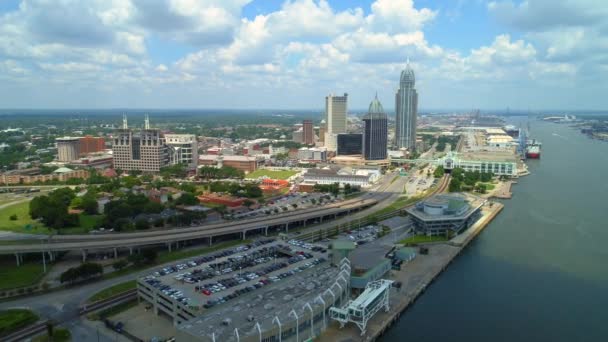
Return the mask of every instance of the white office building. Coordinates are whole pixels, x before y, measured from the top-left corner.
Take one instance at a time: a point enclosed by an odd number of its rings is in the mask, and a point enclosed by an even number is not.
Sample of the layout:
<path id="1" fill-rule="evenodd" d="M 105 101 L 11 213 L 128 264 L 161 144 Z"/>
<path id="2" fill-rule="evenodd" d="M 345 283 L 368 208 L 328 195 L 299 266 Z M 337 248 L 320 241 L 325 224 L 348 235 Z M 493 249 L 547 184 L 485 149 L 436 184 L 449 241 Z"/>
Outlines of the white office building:
<path id="1" fill-rule="evenodd" d="M 180 164 L 186 164 L 191 169 L 196 169 L 198 160 L 198 143 L 195 135 L 191 134 L 165 134 L 165 142 L 168 147 L 169 163 L 173 165 Z"/>
<path id="2" fill-rule="evenodd" d="M 325 103 L 326 126 L 325 135 L 325 147 L 330 151 L 337 151 L 337 135 L 341 133 L 346 133 L 347 125 L 347 112 L 348 108 L 347 106 L 348 94 L 345 93 L 343 96 L 335 96 L 331 94 L 325 97 Z"/>

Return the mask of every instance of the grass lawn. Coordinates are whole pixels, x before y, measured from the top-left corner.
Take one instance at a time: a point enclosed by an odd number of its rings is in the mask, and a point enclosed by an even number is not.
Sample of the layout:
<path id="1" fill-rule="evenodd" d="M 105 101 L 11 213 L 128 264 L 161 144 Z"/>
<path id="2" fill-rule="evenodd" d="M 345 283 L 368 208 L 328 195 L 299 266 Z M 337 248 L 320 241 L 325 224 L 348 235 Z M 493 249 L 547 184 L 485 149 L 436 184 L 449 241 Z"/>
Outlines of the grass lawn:
<path id="1" fill-rule="evenodd" d="M 46 334 L 35 337 L 32 341 L 35 342 L 65 342 L 70 341 L 72 340 L 70 331 L 67 329 L 58 327 L 54 327 L 53 332 L 53 337 L 51 338 Z"/>
<path id="2" fill-rule="evenodd" d="M 444 235 L 438 236 L 414 235 L 403 240 L 399 241 L 399 243 L 407 245 L 414 244 L 429 242 L 446 241 L 449 239 Z"/>
<path id="3" fill-rule="evenodd" d="M 0 311 L 0 336 L 4 336 L 25 327 L 38 321 L 38 316 L 29 310 L 23 309 L 9 309 Z"/>
<path id="4" fill-rule="evenodd" d="M 79 215 L 79 227 L 69 227 L 63 228 L 59 230 L 59 234 L 65 235 L 70 234 L 85 234 L 96 227 L 103 219 L 103 215 L 92 215 L 83 214 Z"/>
<path id="5" fill-rule="evenodd" d="M 491 183 L 481 183 L 479 184 L 484 184 L 486 186 L 486 190 L 490 191 L 491 190 L 495 189 L 495 184 Z"/>
<path id="6" fill-rule="evenodd" d="M 41 223 L 31 219 L 29 215 L 29 202 L 23 202 L 17 204 L 8 206 L 0 210 L 0 230 L 17 232 L 22 233 L 47 234 L 51 231 Z M 17 215 L 17 220 L 10 220 L 10 216 Z M 30 229 L 25 228 L 27 225 L 31 225 Z"/>
<path id="7" fill-rule="evenodd" d="M 246 175 L 246 178 L 254 179 L 262 176 L 266 176 L 272 179 L 286 179 L 298 173 L 298 171 L 284 170 L 276 171 L 263 169 L 259 169 Z"/>
<path id="8" fill-rule="evenodd" d="M 23 202 L 0 209 L 0 230 L 9 231 L 20 233 L 45 234 L 49 234 L 51 231 L 41 223 L 30 218 L 29 213 L 29 202 Z M 60 230 L 60 234 L 78 234 L 87 233 L 99 223 L 102 219 L 102 215 L 88 215 L 84 214 L 80 216 L 80 226 L 74 227 L 64 228 Z M 17 215 L 17 220 L 10 220 L 10 216 L 15 215 Z M 31 225 L 28 230 L 27 225 Z"/>
<path id="9" fill-rule="evenodd" d="M 4 290 L 22 287 L 37 284 L 43 276 L 43 267 L 42 263 L 27 263 L 17 266 L 16 263 L 7 261 L 0 264 L 0 290 Z M 50 266 L 47 263 L 47 271 Z"/>
<path id="10" fill-rule="evenodd" d="M 107 288 L 99 292 L 98 292 L 88 299 L 88 303 L 95 302 L 101 300 L 106 299 L 113 296 L 136 288 L 136 280 L 130 280 L 132 281 L 123 282 Z"/>

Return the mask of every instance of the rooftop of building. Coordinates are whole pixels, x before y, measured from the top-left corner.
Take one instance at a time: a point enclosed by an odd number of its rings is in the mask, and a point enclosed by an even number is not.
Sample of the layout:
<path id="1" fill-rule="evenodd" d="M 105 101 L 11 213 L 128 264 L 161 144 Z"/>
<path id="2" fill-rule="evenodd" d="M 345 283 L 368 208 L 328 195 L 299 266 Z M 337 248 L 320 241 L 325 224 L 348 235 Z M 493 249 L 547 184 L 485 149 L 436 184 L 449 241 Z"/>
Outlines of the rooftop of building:
<path id="1" fill-rule="evenodd" d="M 454 154 L 449 154 L 444 158 L 451 158 L 470 161 L 477 161 L 500 162 L 513 162 L 515 163 L 519 161 L 519 156 L 509 150 L 510 151 L 490 151 L 470 152 L 466 152 Z"/>
<path id="2" fill-rule="evenodd" d="M 255 157 L 246 156 L 234 155 L 215 155 L 206 154 L 202 155 L 199 155 L 199 160 L 203 160 L 214 161 L 218 160 L 220 157 L 225 161 L 235 161 L 248 162 L 255 161 L 258 159 Z"/>
<path id="3" fill-rule="evenodd" d="M 469 194 L 455 193 L 448 194 L 442 194 L 434 195 L 407 208 L 406 211 L 411 215 L 424 220 L 442 220 L 448 218 L 464 218 L 468 217 L 481 207 L 484 203 L 484 199 Z M 436 212 L 426 212 L 429 208 L 433 211 L 438 211 Z"/>

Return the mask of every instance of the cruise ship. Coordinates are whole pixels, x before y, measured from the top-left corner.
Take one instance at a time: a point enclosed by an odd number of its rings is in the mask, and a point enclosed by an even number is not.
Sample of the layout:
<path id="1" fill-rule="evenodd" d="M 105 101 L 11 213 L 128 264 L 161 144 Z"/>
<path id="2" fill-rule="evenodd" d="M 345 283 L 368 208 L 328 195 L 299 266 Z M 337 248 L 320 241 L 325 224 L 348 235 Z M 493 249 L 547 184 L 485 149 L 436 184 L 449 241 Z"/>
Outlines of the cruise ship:
<path id="1" fill-rule="evenodd" d="M 534 139 L 530 140 L 528 140 L 526 147 L 526 158 L 533 159 L 539 159 L 541 154 L 541 143 L 538 141 Z"/>

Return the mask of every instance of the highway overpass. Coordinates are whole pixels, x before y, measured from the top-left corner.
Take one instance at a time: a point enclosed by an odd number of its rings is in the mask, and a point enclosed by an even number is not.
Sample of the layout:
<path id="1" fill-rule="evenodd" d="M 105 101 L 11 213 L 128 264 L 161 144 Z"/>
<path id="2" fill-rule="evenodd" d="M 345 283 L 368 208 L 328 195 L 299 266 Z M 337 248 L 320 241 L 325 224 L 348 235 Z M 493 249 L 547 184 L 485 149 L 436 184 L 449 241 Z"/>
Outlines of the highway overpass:
<path id="1" fill-rule="evenodd" d="M 197 239 L 208 239 L 210 245 L 214 237 L 236 235 L 245 239 L 248 232 L 254 232 L 267 234 L 270 229 L 288 231 L 289 227 L 301 227 L 311 222 L 320 222 L 349 214 L 375 205 L 382 194 L 375 193 L 371 198 L 359 198 L 332 204 L 321 208 L 313 208 L 284 213 L 270 217 L 185 228 L 134 233 L 123 233 L 92 235 L 54 236 L 36 243 L 0 245 L 0 254 L 15 254 L 18 265 L 22 260 L 22 254 L 29 253 L 48 253 L 52 260 L 54 253 L 68 251 L 81 251 L 84 261 L 88 252 L 97 250 L 114 251 L 115 257 L 120 249 L 128 249 L 131 254 L 134 248 L 156 245 L 166 245 L 171 249 L 172 244 Z"/>

